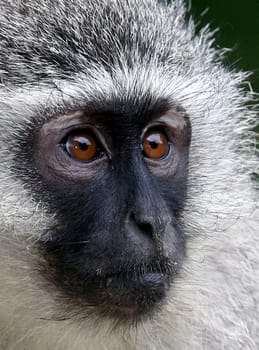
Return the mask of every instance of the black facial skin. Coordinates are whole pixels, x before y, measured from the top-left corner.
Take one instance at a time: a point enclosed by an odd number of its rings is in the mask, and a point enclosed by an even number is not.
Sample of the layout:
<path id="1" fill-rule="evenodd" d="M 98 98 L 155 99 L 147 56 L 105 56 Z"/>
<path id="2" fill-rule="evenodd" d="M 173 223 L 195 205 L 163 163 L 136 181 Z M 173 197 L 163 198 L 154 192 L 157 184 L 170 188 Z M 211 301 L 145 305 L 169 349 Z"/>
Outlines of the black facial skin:
<path id="1" fill-rule="evenodd" d="M 23 155 L 23 165 L 17 163 L 16 173 L 26 173 L 24 158 L 28 160 L 27 166 L 34 170 L 30 185 L 36 199 L 45 202 L 51 213 L 56 213 L 57 225 L 48 229 L 49 240 L 40 243 L 40 250 L 49 263 L 45 270 L 55 275 L 55 282 L 72 301 L 79 298 L 89 305 L 94 306 L 97 312 L 113 317 L 125 319 L 136 319 L 153 311 L 163 301 L 176 273 L 178 273 L 184 255 L 185 245 L 179 214 L 183 208 L 187 189 L 188 153 L 190 141 L 190 127 L 188 119 L 184 114 L 174 110 L 151 107 L 125 116 L 125 111 L 111 109 L 92 111 L 83 110 L 57 116 L 37 130 L 30 131 L 31 138 L 21 142 Z M 90 130 L 97 140 L 100 150 L 97 157 L 88 162 L 82 162 L 72 158 L 65 149 L 64 143 L 68 135 L 77 130 Z M 142 139 L 147 130 L 157 130 L 165 134 L 169 143 L 169 151 L 163 158 L 156 160 L 144 157 Z"/>

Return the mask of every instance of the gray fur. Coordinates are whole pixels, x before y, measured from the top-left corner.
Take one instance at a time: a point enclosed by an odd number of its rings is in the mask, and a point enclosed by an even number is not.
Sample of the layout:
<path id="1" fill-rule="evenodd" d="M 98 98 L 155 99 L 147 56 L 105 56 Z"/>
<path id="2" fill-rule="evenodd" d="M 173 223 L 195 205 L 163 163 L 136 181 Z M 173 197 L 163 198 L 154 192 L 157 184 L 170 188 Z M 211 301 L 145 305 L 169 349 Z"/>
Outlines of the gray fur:
<path id="1" fill-rule="evenodd" d="M 195 36 L 193 21 L 185 22 L 185 9 L 181 0 L 175 0 L 169 9 L 154 0 L 69 0 L 0 0 L 0 238 L 0 348 L 4 350 L 81 350 L 85 349 L 198 350 L 202 349 L 255 350 L 259 348 L 259 247 L 258 198 L 250 176 L 256 166 L 251 129 L 257 113 L 250 105 L 255 95 L 247 91 L 247 73 L 227 70 L 222 63 L 224 52 L 213 49 L 213 36 L 207 27 Z M 46 120 L 59 111 L 82 107 L 86 101 L 105 97 L 142 96 L 148 91 L 154 98 L 165 97 L 186 110 L 191 119 L 193 136 L 191 150 L 188 202 L 183 214 L 188 244 L 187 258 L 182 271 L 172 288 L 170 297 L 163 310 L 152 319 L 138 324 L 136 328 L 121 328 L 110 334 L 113 324 L 106 320 L 101 321 L 94 316 L 82 318 L 79 304 L 77 310 L 67 310 L 58 291 L 51 285 L 47 285 L 37 270 L 38 258 L 34 250 L 34 242 L 41 238 L 46 227 L 56 220 L 55 215 L 50 215 L 42 203 L 35 203 L 30 191 L 12 172 L 16 135 L 24 130 L 27 125 Z"/>

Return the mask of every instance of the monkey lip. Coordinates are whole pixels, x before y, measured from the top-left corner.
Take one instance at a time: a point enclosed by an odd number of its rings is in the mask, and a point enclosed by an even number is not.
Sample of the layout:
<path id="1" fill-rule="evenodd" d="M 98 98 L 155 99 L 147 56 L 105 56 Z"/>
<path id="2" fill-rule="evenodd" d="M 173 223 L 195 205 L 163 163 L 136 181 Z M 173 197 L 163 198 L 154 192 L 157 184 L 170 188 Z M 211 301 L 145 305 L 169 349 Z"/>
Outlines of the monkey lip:
<path id="1" fill-rule="evenodd" d="M 126 275 L 122 274 L 106 276 L 99 284 L 99 293 L 108 296 L 105 303 L 105 308 L 112 314 L 122 316 L 129 318 L 139 316 L 149 312 L 165 298 L 169 285 L 169 278 L 166 274 L 158 272 L 151 272 L 146 274 L 134 275 Z"/>
<path id="2" fill-rule="evenodd" d="M 106 277 L 105 280 L 105 284 L 106 288 L 112 287 L 122 283 L 129 283 L 137 285 L 137 284 L 144 285 L 152 285 L 154 286 L 163 284 L 165 280 L 165 275 L 161 273 L 157 272 L 151 272 L 153 273 L 149 273 L 141 275 L 132 276 L 128 276 L 120 278 L 120 275 L 111 275 Z"/>

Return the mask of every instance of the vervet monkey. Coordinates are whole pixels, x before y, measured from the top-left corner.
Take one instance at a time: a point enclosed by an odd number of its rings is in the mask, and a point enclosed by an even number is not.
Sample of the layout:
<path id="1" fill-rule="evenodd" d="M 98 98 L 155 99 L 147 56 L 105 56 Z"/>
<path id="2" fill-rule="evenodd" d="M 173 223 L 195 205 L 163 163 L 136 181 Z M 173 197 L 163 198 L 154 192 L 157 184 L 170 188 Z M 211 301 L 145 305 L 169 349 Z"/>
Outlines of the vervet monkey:
<path id="1" fill-rule="evenodd" d="M 259 298 L 259 240 L 257 195 L 251 175 L 256 165 L 252 128 L 256 118 L 256 108 L 251 105 L 256 96 L 247 89 L 248 74 L 223 67 L 224 50 L 214 49 L 213 35 L 207 27 L 197 34 L 192 20 L 186 20 L 186 10 L 182 0 L 174 0 L 170 6 L 155 0 L 0 0 L 0 295 L 0 346 L 1 350 L 229 350 L 255 350 L 259 348 L 258 304 Z"/>

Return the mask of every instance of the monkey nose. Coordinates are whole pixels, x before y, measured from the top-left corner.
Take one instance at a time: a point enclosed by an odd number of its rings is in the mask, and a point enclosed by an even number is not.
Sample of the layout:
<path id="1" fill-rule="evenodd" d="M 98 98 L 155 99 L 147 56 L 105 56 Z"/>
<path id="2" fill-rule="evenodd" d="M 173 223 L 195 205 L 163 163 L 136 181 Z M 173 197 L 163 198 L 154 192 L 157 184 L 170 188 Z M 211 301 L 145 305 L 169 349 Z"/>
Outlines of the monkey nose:
<path id="1" fill-rule="evenodd" d="M 155 229 L 152 223 L 152 220 L 148 217 L 141 217 L 141 218 L 135 215 L 134 212 L 130 212 L 127 216 L 126 221 L 126 225 L 127 231 L 140 236 L 144 236 L 148 238 L 152 238 L 155 232 Z"/>
<path id="2" fill-rule="evenodd" d="M 148 236 L 152 236 L 154 234 L 155 230 L 153 223 L 153 219 L 148 216 L 141 216 L 141 217 L 134 214 L 134 212 L 132 212 L 129 216 L 129 221 L 130 221 L 135 224 L 142 233 L 148 235 Z"/>
<path id="3" fill-rule="evenodd" d="M 167 225 L 167 221 L 162 218 L 158 217 L 154 215 L 145 213 L 141 213 L 141 211 L 131 211 L 128 215 L 126 220 L 126 224 L 130 229 L 135 231 L 135 233 L 137 233 L 153 239 L 161 235 L 166 229 Z"/>

